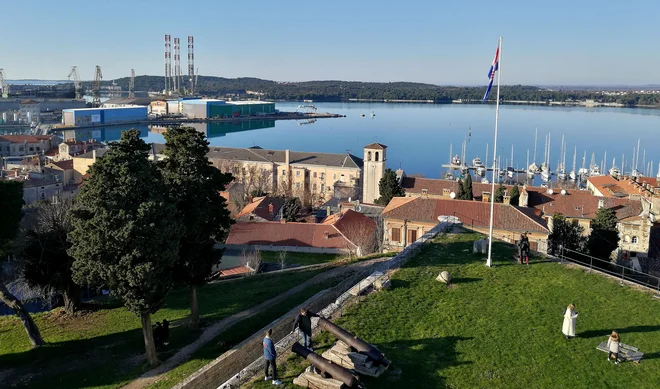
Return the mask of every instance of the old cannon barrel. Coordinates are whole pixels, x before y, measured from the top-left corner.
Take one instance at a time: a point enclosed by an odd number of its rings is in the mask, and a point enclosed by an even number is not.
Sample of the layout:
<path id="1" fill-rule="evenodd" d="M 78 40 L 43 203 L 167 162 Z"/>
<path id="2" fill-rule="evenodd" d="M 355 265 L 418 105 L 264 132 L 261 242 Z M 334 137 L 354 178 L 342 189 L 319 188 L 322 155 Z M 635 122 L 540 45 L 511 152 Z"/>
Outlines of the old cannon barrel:
<path id="1" fill-rule="evenodd" d="M 375 365 L 379 365 L 390 366 L 390 361 L 385 358 L 382 352 L 381 352 L 375 347 L 324 318 L 320 317 L 318 321 L 318 326 L 322 329 L 324 329 L 329 332 L 343 342 L 352 347 L 359 352 L 369 357 L 373 361 Z"/>
<path id="2" fill-rule="evenodd" d="M 299 342 L 295 342 L 292 347 L 292 351 L 309 361 L 317 368 L 326 373 L 330 374 L 332 378 L 342 382 L 350 388 L 357 388 L 361 387 L 358 378 L 345 368 L 330 361 L 302 346 Z"/>

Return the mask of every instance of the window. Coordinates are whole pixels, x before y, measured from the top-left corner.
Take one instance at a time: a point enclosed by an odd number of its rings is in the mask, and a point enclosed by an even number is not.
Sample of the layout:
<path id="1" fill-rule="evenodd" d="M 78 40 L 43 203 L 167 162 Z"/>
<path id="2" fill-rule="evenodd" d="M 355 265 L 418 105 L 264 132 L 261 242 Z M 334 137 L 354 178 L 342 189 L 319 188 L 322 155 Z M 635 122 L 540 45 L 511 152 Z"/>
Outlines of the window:
<path id="1" fill-rule="evenodd" d="M 375 161 L 379 161 L 379 152 L 375 152 Z"/>
<path id="2" fill-rule="evenodd" d="M 29 151 L 33 152 L 35 150 L 33 149 L 35 148 L 31 147 L 30 146 Z"/>
<path id="3" fill-rule="evenodd" d="M 371 151 L 368 151 L 367 154 L 367 161 L 371 161 Z"/>
<path id="4" fill-rule="evenodd" d="M 317 189 L 317 185 L 315 182 L 313 185 L 313 190 L 315 193 Z"/>
<path id="5" fill-rule="evenodd" d="M 399 228 L 392 228 L 391 231 L 391 241 L 394 242 L 400 242 L 401 240 L 401 229 Z"/>
<path id="6" fill-rule="evenodd" d="M 310 177 L 310 172 L 306 170 L 305 173 L 305 177 L 308 178 Z"/>
<path id="7" fill-rule="evenodd" d="M 282 175 L 285 176 L 286 176 L 286 170 L 282 170 Z"/>
<path id="8" fill-rule="evenodd" d="M 296 171 L 296 176 L 299 177 L 300 175 L 300 171 Z"/>
<path id="9" fill-rule="evenodd" d="M 340 181 L 343 182 L 344 182 L 344 174 L 341 174 L 340 177 Z"/>
<path id="10" fill-rule="evenodd" d="M 408 231 L 408 244 L 411 244 L 417 240 L 417 230 L 413 229 L 409 230 Z"/>
<path id="11" fill-rule="evenodd" d="M 322 181 L 325 177 L 325 173 L 321 173 L 320 178 Z"/>
<path id="12" fill-rule="evenodd" d="M 300 189 L 300 184 L 298 181 L 296 184 L 296 188 L 299 189 Z"/>
<path id="13" fill-rule="evenodd" d="M 325 189 L 323 184 L 321 184 L 320 187 L 320 192 L 322 193 L 324 190 Z"/>
<path id="14" fill-rule="evenodd" d="M 313 172 L 313 178 L 317 178 L 317 172 Z"/>
<path id="15" fill-rule="evenodd" d="M 637 244 L 638 242 L 638 238 L 637 236 L 633 236 L 632 238 L 632 242 L 633 244 Z"/>

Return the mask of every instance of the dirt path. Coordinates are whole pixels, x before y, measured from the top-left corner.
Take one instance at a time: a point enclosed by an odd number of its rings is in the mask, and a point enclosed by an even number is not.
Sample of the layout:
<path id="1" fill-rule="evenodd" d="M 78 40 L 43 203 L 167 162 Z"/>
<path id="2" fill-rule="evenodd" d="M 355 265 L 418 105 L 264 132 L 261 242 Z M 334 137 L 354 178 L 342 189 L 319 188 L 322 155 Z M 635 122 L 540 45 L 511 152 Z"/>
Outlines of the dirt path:
<path id="1" fill-rule="evenodd" d="M 281 302 L 285 300 L 289 297 L 313 285 L 323 282 L 328 279 L 382 262 L 391 258 L 385 257 L 360 262 L 341 267 L 338 267 L 317 275 L 293 288 L 277 296 L 248 309 L 229 316 L 213 324 L 204 330 L 198 339 L 182 348 L 174 355 L 159 366 L 145 373 L 141 376 L 123 387 L 125 389 L 139 389 L 144 388 L 159 381 L 166 373 L 180 364 L 188 360 L 193 353 L 232 326 L 241 321 L 256 315 L 265 309 Z"/>

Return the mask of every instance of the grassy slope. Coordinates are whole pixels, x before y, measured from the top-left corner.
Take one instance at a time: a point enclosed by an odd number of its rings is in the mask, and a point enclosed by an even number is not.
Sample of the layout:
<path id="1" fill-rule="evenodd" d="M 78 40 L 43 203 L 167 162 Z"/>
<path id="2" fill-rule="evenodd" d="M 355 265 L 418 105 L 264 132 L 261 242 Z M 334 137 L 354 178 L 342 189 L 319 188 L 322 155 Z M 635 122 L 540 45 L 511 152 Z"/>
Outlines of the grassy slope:
<path id="1" fill-rule="evenodd" d="M 489 270 L 471 250 L 474 233 L 444 239 L 442 244 L 433 244 L 393 276 L 393 289 L 375 294 L 347 311 L 338 323 L 359 336 L 377 345 L 394 364 L 389 371 L 377 379 L 362 378 L 368 387 L 387 388 L 605 388 L 609 387 L 660 388 L 660 308 L 657 301 L 645 293 L 621 286 L 615 281 L 557 264 L 537 261 L 529 266 L 520 266 L 508 261 L 514 250 L 500 243 L 494 246 L 495 268 Z M 619 330 L 624 343 L 638 347 L 647 354 L 639 366 L 627 363 L 616 366 L 606 361 L 606 354 L 595 348 L 613 330 Z M 577 338 L 567 342 L 561 334 L 562 314 L 569 302 L 574 302 L 580 315 L 577 320 Z M 285 387 L 294 387 L 290 382 L 306 364 L 300 358 L 291 356 L 284 367 Z M 456 285 L 448 289 L 434 279 L 441 270 L 451 271 Z M 324 333 L 316 339 L 317 345 L 331 345 L 332 338 Z M 267 387 L 261 380 L 254 387 Z"/>
<path id="2" fill-rule="evenodd" d="M 23 329 L 16 317 L 0 317 L 0 367 L 18 369 L 18 375 L 25 379 L 29 370 L 43 373 L 23 382 L 23 386 L 59 388 L 115 387 L 135 377 L 145 369 L 142 363 L 143 344 L 139 318 L 123 308 L 110 306 L 93 312 L 77 319 L 58 319 L 56 313 L 44 313 L 33 315 L 48 345 L 39 349 L 31 350 Z M 204 321 L 212 322 L 255 305 L 287 290 L 320 272 L 308 271 L 274 275 L 259 275 L 240 280 L 204 286 L 198 293 L 200 309 Z M 189 299 L 187 290 L 177 290 L 170 294 L 163 309 L 152 316 L 153 323 L 166 318 L 170 321 L 185 318 L 189 315 Z M 162 360 L 175 353 L 178 349 L 191 342 L 200 334 L 174 322 L 171 329 L 170 344 L 159 355 Z M 29 365 L 36 362 L 38 367 L 30 370 Z"/>

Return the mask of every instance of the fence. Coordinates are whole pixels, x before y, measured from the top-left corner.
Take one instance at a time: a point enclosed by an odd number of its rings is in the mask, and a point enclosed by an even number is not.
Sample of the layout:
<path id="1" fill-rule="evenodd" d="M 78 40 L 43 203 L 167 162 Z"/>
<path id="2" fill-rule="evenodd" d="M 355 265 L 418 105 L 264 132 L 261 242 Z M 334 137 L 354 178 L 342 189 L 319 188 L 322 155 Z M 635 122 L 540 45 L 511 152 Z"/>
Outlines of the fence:
<path id="1" fill-rule="evenodd" d="M 264 334 L 262 329 L 231 350 L 217 358 L 177 385 L 174 389 L 211 389 L 220 388 L 225 389 L 236 388 L 252 379 L 256 375 L 263 371 L 265 361 L 262 355 L 261 340 Z M 447 230 L 449 223 L 440 223 L 394 257 L 370 267 L 367 272 L 358 277 L 359 281 L 355 284 L 355 280 L 346 280 L 336 287 L 321 293 L 306 302 L 305 306 L 325 317 L 330 317 L 341 311 L 349 304 L 354 301 L 354 295 L 348 292 L 353 289 L 362 290 L 369 287 L 372 283 L 365 279 L 372 274 L 379 272 L 385 275 L 387 271 L 399 268 L 409 259 L 421 251 L 424 245 L 432 240 L 436 235 Z M 289 331 L 298 309 L 294 309 L 268 326 L 274 329 L 273 337 L 278 340 L 275 345 L 278 355 L 284 355 L 298 339 L 298 334 Z M 317 325 L 317 319 L 312 319 L 312 326 L 314 330 Z M 247 363 L 250 356 L 253 362 Z"/>
<path id="2" fill-rule="evenodd" d="M 656 291 L 657 296 L 660 296 L 660 278 L 654 276 L 623 265 L 604 260 L 591 256 L 572 250 L 560 247 L 557 257 L 562 263 L 569 262 L 577 264 L 589 269 L 590 272 L 596 271 L 604 273 L 615 278 L 620 279 L 621 285 L 626 282 L 642 286 Z"/>

